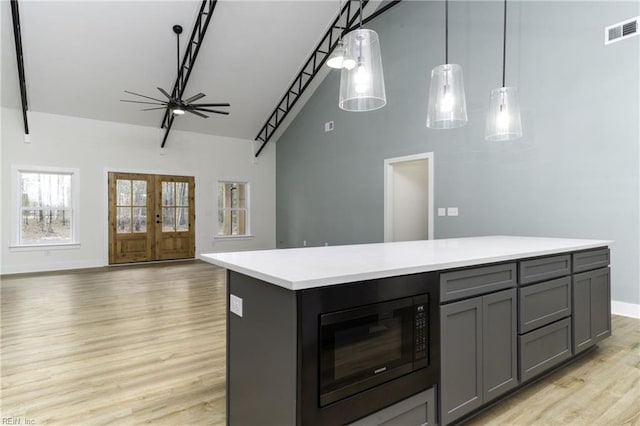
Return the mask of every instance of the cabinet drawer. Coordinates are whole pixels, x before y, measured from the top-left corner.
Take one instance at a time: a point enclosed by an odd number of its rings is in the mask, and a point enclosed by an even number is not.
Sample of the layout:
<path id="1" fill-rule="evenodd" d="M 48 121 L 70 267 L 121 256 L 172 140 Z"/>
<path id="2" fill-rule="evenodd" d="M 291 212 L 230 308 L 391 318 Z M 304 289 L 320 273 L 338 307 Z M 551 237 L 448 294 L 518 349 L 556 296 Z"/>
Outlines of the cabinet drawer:
<path id="1" fill-rule="evenodd" d="M 566 276 L 571 274 L 571 254 L 552 256 L 522 261 L 519 264 L 519 284 L 523 285 Z"/>
<path id="2" fill-rule="evenodd" d="M 542 373 L 552 367 L 571 357 L 572 353 L 571 348 L 571 318 L 566 318 L 524 335 L 518 337 L 520 360 L 520 377 L 522 382 L 526 381 Z"/>
<path id="3" fill-rule="evenodd" d="M 518 289 L 519 304 L 518 329 L 520 334 L 525 333 L 568 316 L 572 314 L 571 277 L 566 277 L 541 283 Z"/>
<path id="4" fill-rule="evenodd" d="M 608 266 L 610 262 L 610 250 L 606 248 L 573 253 L 573 273 L 591 270 Z"/>
<path id="5" fill-rule="evenodd" d="M 348 425 L 349 426 L 393 426 L 410 425 L 435 426 L 436 422 L 436 407 L 435 386 L 429 389 L 388 407 Z"/>
<path id="6" fill-rule="evenodd" d="M 462 270 L 442 273 L 440 275 L 440 298 L 441 302 L 456 300 L 492 292 L 499 290 L 511 288 L 516 285 L 516 263 L 503 264 Z"/>

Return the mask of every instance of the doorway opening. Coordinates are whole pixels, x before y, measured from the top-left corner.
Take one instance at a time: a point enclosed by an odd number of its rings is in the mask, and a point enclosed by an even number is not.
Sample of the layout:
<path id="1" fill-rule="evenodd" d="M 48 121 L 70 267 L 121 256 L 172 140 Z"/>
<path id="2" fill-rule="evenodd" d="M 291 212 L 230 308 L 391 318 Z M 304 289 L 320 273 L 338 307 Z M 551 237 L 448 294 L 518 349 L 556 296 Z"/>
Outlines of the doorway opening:
<path id="1" fill-rule="evenodd" d="M 109 264 L 113 264 L 193 258 L 195 254 L 195 184 L 194 177 L 130 173 L 108 172 L 108 194 Z"/>
<path id="2" fill-rule="evenodd" d="M 433 209 L 434 201 L 434 156 L 432 152 L 407 156 L 384 159 L 384 242 L 434 239 L 434 231 Z"/>

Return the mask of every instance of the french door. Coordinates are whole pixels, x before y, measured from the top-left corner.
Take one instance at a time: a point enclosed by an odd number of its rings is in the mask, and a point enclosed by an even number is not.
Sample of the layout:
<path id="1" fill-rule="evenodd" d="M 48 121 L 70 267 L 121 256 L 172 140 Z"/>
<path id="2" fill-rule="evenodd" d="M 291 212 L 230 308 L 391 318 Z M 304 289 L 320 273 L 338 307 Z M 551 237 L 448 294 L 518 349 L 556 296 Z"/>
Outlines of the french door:
<path id="1" fill-rule="evenodd" d="M 194 177 L 110 172 L 108 176 L 108 187 L 109 259 L 110 264 L 176 259 L 193 258 L 195 254 L 195 207 L 194 202 L 195 186 Z"/>

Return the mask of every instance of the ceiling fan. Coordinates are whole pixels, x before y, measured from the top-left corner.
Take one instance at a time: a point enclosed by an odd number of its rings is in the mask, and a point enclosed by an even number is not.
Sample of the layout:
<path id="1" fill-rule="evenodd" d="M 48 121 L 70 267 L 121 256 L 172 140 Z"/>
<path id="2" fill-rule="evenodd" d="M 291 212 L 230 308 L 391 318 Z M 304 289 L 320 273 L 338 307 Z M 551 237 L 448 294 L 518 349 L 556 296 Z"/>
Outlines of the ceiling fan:
<path id="1" fill-rule="evenodd" d="M 202 111 L 211 113 L 229 115 L 229 111 L 214 110 L 209 108 L 216 107 L 229 107 L 230 103 L 201 103 L 195 104 L 194 102 L 206 96 L 204 93 L 199 93 L 184 100 L 179 97 L 174 97 L 162 88 L 158 87 L 158 89 L 168 100 L 163 100 L 125 90 L 124 92 L 133 95 L 155 101 L 155 102 L 128 100 L 119 100 L 123 102 L 156 105 L 160 105 L 156 107 L 142 109 L 142 111 L 147 111 L 164 109 L 168 109 L 175 115 L 183 115 L 187 112 L 207 119 L 209 116 L 202 113 Z M 177 55 L 178 85 L 176 93 L 179 96 L 181 92 L 179 85 L 182 80 L 180 74 L 179 36 L 182 32 L 182 26 L 178 25 L 174 25 L 173 30 L 177 38 Z"/>

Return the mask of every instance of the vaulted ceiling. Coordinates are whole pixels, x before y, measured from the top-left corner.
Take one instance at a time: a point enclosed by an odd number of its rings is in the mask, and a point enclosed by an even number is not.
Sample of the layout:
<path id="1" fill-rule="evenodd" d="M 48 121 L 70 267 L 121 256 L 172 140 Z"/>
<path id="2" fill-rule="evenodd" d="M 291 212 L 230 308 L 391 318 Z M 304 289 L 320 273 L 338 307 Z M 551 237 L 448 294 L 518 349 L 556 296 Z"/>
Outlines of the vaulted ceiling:
<path id="1" fill-rule="evenodd" d="M 185 28 L 181 38 L 181 55 L 190 36 L 201 2 L 194 0 L 170 1 L 23 1 L 19 1 L 29 111 L 49 113 L 154 127 L 160 127 L 164 111 L 140 111 L 145 105 L 121 103 L 119 99 L 136 99 L 123 91 L 127 90 L 162 99 L 158 86 L 170 92 L 176 79 L 176 39 L 171 27 L 178 23 Z M 286 1 L 254 0 L 227 0 L 218 2 L 185 92 L 185 98 L 202 91 L 207 96 L 199 102 L 230 102 L 230 116 L 214 115 L 207 119 L 187 115 L 175 120 L 173 128 L 208 134 L 253 139 L 285 91 L 337 14 L 339 1 L 290 0 Z M 9 0 L 0 2 L 2 41 L 2 107 L 21 108 Z"/>

